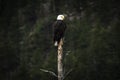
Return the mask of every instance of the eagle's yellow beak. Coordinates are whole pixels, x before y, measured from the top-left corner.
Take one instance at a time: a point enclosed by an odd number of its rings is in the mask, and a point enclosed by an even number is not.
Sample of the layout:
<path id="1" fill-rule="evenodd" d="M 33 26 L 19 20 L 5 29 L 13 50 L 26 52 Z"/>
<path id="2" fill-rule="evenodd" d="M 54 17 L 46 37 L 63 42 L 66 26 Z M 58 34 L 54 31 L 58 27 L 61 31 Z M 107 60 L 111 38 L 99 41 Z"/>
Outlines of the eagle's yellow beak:
<path id="1" fill-rule="evenodd" d="M 61 19 L 64 20 L 64 16 L 62 15 L 61 14 Z"/>

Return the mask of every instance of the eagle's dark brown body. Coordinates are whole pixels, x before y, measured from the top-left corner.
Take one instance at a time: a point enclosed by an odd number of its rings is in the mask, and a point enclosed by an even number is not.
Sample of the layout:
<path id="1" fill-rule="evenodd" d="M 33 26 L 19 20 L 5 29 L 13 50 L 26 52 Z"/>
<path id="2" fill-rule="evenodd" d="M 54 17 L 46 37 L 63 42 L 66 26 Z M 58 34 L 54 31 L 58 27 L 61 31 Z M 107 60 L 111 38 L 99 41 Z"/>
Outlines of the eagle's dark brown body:
<path id="1" fill-rule="evenodd" d="M 63 38 L 65 33 L 66 27 L 66 25 L 63 20 L 58 20 L 53 23 L 53 27 L 54 33 L 53 32 L 54 36 L 54 38 L 53 39 L 55 44 L 56 41 L 58 45 L 60 41 L 60 39 L 62 39 Z"/>

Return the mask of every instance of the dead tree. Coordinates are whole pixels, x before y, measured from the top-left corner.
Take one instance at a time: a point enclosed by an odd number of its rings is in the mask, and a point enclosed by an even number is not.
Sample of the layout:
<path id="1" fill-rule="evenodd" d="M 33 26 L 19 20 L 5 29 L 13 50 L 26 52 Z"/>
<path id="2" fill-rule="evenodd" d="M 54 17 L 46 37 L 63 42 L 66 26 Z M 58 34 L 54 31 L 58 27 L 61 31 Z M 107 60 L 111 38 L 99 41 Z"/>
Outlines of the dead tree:
<path id="1" fill-rule="evenodd" d="M 62 61 L 63 57 L 63 48 L 62 47 L 63 43 L 63 39 L 61 39 L 59 44 L 58 47 L 58 57 L 57 55 L 58 61 L 58 80 L 63 80 L 64 75 L 63 74 L 63 65 Z"/>
<path id="2" fill-rule="evenodd" d="M 65 75 L 63 72 L 63 47 L 62 49 L 63 43 L 63 39 L 61 39 L 59 44 L 58 45 L 58 52 L 57 59 L 58 57 L 57 62 L 58 68 L 57 66 L 58 70 L 58 75 L 57 75 L 52 71 L 51 71 L 44 69 L 40 69 L 41 71 L 49 73 L 58 78 L 58 80 L 64 80 L 67 76 L 72 70 L 73 69 L 69 70 Z"/>

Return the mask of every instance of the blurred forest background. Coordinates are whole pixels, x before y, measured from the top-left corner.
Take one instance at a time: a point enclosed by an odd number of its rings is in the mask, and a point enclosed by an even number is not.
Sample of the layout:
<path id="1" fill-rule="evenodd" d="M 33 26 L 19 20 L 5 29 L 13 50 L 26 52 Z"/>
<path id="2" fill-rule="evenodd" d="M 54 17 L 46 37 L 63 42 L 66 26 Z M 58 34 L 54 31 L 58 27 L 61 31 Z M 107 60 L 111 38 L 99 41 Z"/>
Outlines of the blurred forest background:
<path id="1" fill-rule="evenodd" d="M 58 14 L 68 14 L 65 21 L 68 27 L 66 31 L 64 45 L 64 62 L 64 72 L 67 73 L 72 68 L 72 72 L 67 76 L 65 80 L 120 80 L 120 46 L 119 48 L 120 40 L 120 5 L 119 0 L 0 0 L 0 80 L 57 80 L 57 78 L 47 73 L 42 72 L 40 69 L 46 69 L 55 72 L 57 75 L 57 49 L 53 46 L 52 31 L 52 23 L 55 21 Z"/>

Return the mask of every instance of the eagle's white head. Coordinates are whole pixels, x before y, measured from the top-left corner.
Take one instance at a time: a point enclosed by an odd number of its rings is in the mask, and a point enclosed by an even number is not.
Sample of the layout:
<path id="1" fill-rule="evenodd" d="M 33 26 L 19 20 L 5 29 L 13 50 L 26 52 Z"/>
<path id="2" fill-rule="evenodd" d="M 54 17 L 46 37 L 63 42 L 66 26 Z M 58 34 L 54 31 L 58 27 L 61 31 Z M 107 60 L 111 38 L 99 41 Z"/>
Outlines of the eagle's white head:
<path id="1" fill-rule="evenodd" d="M 64 15 L 58 15 L 57 18 L 57 20 L 64 20 Z"/>

